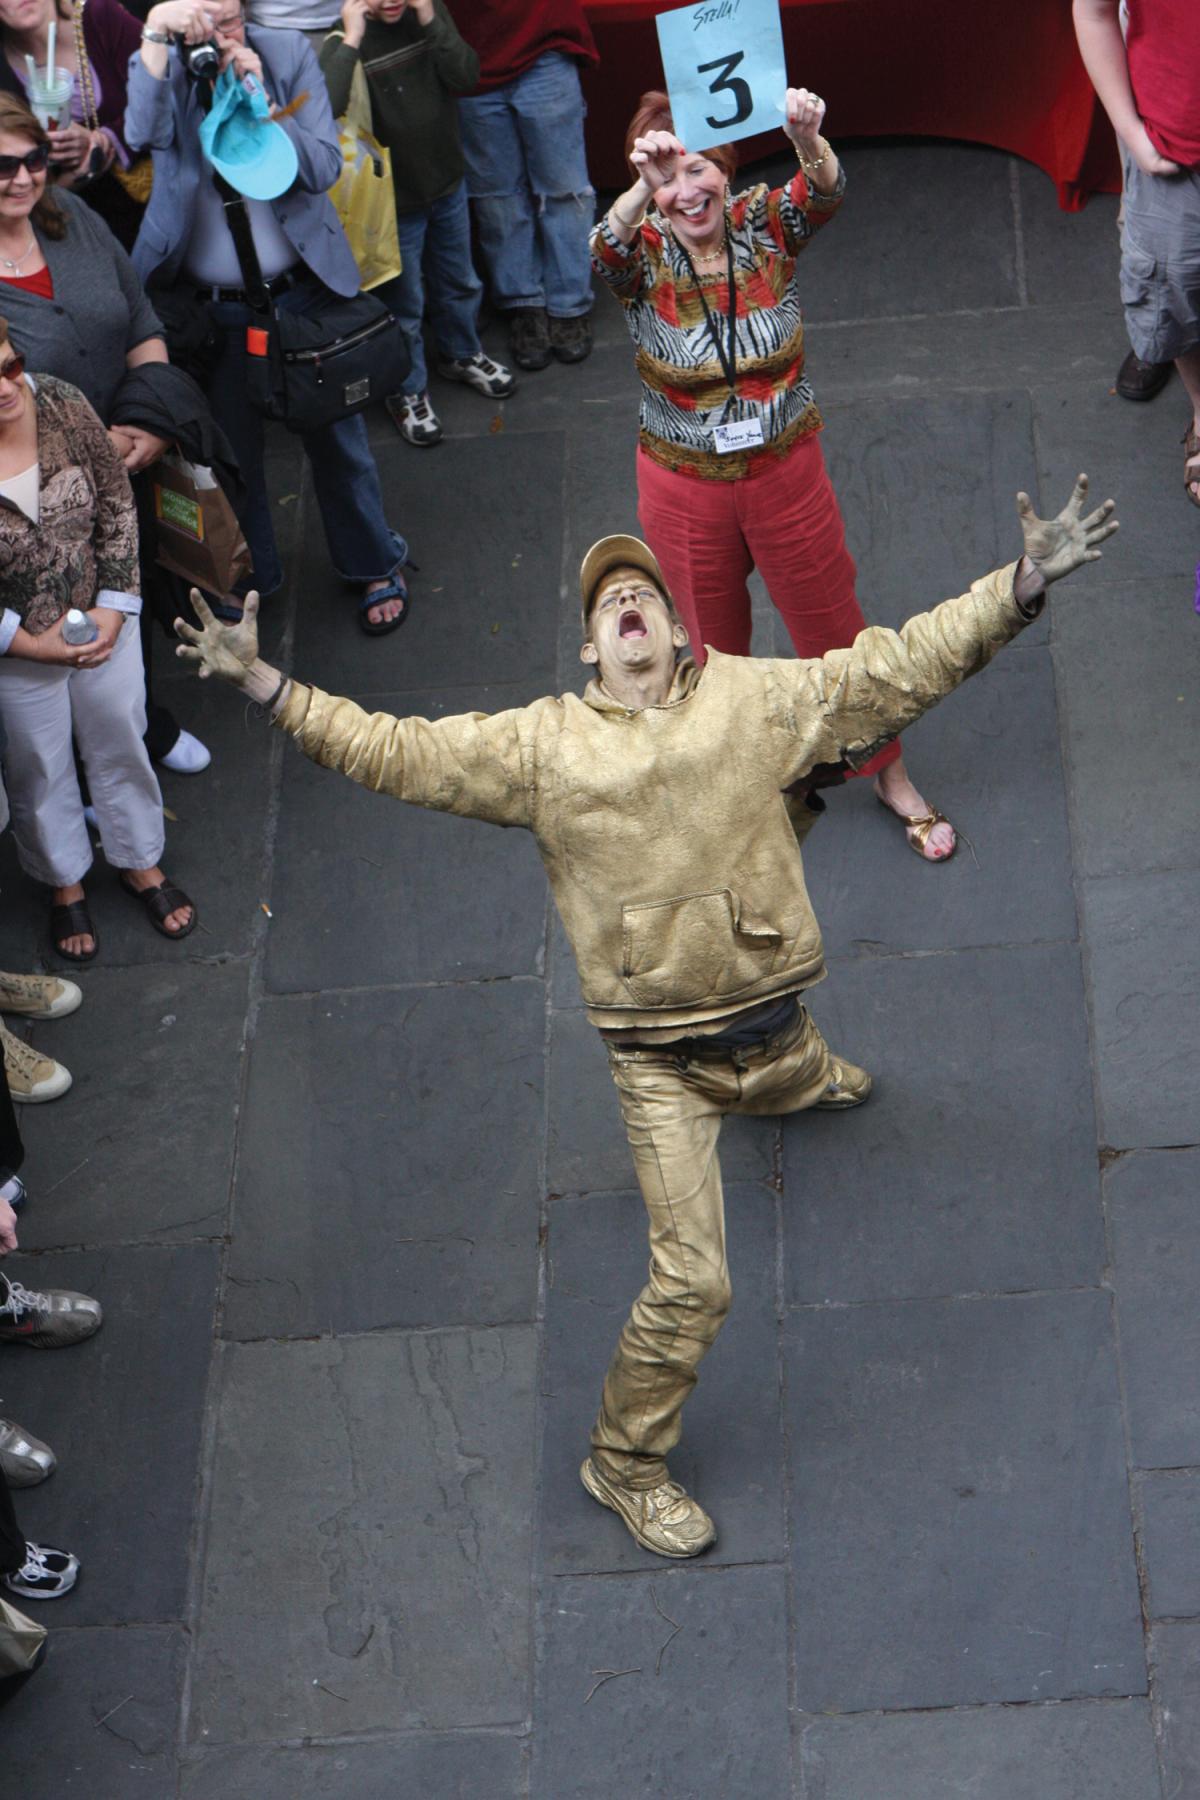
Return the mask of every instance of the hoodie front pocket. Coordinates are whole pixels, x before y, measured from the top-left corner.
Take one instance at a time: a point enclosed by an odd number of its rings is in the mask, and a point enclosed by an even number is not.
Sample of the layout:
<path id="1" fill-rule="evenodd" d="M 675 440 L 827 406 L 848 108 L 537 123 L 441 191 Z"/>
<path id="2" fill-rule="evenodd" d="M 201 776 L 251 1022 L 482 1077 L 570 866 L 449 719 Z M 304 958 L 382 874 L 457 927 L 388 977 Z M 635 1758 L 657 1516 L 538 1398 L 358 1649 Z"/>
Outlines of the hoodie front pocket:
<path id="1" fill-rule="evenodd" d="M 772 974 L 783 943 L 779 930 L 755 914 L 730 890 L 724 889 L 645 905 L 623 907 L 623 978 L 637 1004 L 648 1006 L 685 1006 L 735 996 Z"/>

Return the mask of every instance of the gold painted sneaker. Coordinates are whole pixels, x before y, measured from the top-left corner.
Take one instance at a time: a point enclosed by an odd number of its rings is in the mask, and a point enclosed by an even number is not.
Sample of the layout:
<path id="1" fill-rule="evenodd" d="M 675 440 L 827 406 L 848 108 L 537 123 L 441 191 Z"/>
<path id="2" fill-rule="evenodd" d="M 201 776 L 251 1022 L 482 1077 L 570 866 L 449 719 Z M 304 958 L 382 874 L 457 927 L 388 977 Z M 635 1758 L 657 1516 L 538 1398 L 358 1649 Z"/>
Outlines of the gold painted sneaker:
<path id="1" fill-rule="evenodd" d="M 0 971 L 0 1012 L 17 1014 L 34 1019 L 45 1020 L 63 1017 L 75 1011 L 82 1003 L 82 991 L 76 983 L 61 977 L 11 973 Z"/>
<path id="2" fill-rule="evenodd" d="M 668 1481 L 648 1490 L 632 1489 L 610 1481 L 588 1457 L 581 1466 L 580 1478 L 587 1492 L 601 1504 L 618 1513 L 639 1545 L 655 1554 L 676 1558 L 694 1557 L 708 1548 L 716 1539 L 716 1526 L 699 1504 L 677 1483 Z"/>
<path id="3" fill-rule="evenodd" d="M 816 1109 L 833 1110 L 844 1110 L 864 1103 L 872 1091 L 872 1077 L 864 1070 L 842 1058 L 836 1058 L 831 1062 L 830 1080 L 820 1099 L 815 1102 Z"/>
<path id="4" fill-rule="evenodd" d="M 54 1100 L 68 1091 L 72 1084 L 72 1077 L 66 1068 L 55 1060 L 41 1055 L 25 1042 L 0 1025 L 0 1041 L 3 1051 L 4 1070 L 12 1100 L 19 1103 L 39 1103 Z"/>

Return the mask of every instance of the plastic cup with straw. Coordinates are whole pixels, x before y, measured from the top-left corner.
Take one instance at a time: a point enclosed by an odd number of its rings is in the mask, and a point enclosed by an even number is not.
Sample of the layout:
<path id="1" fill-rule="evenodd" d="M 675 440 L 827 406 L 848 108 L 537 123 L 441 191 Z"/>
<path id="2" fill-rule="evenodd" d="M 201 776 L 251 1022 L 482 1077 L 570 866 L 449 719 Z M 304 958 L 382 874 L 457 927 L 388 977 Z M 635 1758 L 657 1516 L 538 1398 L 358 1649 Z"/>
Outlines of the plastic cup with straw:
<path id="1" fill-rule="evenodd" d="M 31 55 L 26 54 L 27 89 L 30 108 L 45 130 L 56 128 L 59 119 L 69 108 L 74 86 L 74 76 L 70 70 L 57 68 L 55 63 L 57 28 L 57 18 L 52 16 L 48 26 L 47 57 L 44 73 L 39 71 Z"/>

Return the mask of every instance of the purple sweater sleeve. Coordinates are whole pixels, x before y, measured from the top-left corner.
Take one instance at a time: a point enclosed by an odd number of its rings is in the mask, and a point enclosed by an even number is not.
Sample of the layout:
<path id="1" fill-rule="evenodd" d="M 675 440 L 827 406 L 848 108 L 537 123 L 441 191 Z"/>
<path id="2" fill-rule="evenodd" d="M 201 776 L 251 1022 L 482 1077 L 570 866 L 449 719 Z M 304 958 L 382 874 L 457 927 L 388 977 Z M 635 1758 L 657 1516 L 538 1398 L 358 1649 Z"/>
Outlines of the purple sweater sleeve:
<path id="1" fill-rule="evenodd" d="M 125 140 L 123 124 L 127 101 L 127 73 L 130 56 L 139 48 L 142 27 L 139 21 L 116 0 L 89 0 L 83 15 L 85 42 L 89 58 L 95 69 L 101 89 L 98 110 L 100 124 L 116 137 L 126 162 L 131 155 Z"/>

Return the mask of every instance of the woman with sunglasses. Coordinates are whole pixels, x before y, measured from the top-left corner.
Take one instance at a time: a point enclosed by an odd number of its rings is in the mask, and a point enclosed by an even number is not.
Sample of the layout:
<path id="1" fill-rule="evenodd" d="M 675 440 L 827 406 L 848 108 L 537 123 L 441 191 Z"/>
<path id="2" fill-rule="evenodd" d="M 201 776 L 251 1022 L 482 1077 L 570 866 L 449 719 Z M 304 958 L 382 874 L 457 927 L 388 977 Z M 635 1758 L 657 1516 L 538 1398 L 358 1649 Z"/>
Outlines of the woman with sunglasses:
<path id="1" fill-rule="evenodd" d="M 127 255 L 100 218 L 73 193 L 48 188 L 49 136 L 21 101 L 0 92 L 0 309 L 9 317 L 15 342 L 34 368 L 76 384 L 105 423 L 132 479 L 143 516 L 152 515 L 152 497 L 138 493 L 146 471 L 168 447 L 167 438 L 129 423 L 115 425 L 122 385 L 131 371 L 169 361 L 161 326 Z M 175 773 L 198 774 L 211 761 L 207 749 L 156 701 L 147 687 L 147 747 L 152 758 Z M 142 622 L 144 664 L 150 684 L 152 613 L 169 622 L 179 609 L 173 597 L 158 600 L 161 578 L 153 566 L 153 533 L 148 533 L 149 556 L 143 570 L 143 590 L 149 601 Z"/>
<path id="2" fill-rule="evenodd" d="M 50 158 L 56 182 L 75 188 L 106 221 L 127 250 L 132 248 L 149 192 L 149 163 L 129 152 L 123 134 L 129 57 L 139 48 L 140 21 L 115 0 L 0 0 L 0 90 L 22 100 L 27 100 L 27 57 L 31 56 L 38 71 L 47 67 L 50 22 L 55 24 L 55 67 L 73 78 L 71 99 L 50 132 Z"/>
<path id="3" fill-rule="evenodd" d="M 593 265 L 623 307 L 642 382 L 641 428 L 636 464 L 642 530 L 666 575 L 699 662 L 707 645 L 729 655 L 749 653 L 752 617 L 746 579 L 756 566 L 801 658 L 850 645 L 866 623 L 855 593 L 855 570 L 820 447 L 821 420 L 806 373 L 797 258 L 840 207 L 844 183 L 838 157 L 821 133 L 826 103 L 807 89 L 788 89 L 784 130 L 800 165 L 787 185 L 730 193 L 738 156 L 730 144 L 689 151 L 676 136 L 666 93 L 647 92 L 627 131 L 625 152 L 634 180 L 592 232 Z M 851 771 L 873 777 L 878 799 L 902 821 L 909 845 L 929 862 L 943 862 L 957 847 L 954 829 L 914 787 L 895 741 Z M 810 806 L 789 805 L 798 830 L 812 821 Z"/>
<path id="4" fill-rule="evenodd" d="M 52 889 L 51 929 L 58 952 L 75 963 L 91 961 L 99 946 L 81 885 L 93 859 L 72 749 L 75 741 L 85 766 L 105 857 L 163 935 L 181 940 L 195 928 L 195 907 L 158 866 L 164 843 L 162 797 L 143 742 L 145 722 L 140 641 L 136 617 L 140 611 L 137 518 L 127 475 L 109 435 L 79 389 L 42 373 L 28 380 L 23 356 L 13 351 L 7 320 L 0 319 L 0 634 L 0 724 L 5 740 L 5 778 L 19 860 L 26 873 Z M 71 644 L 63 633 L 68 609 L 87 611 L 99 633 L 87 644 Z"/>

